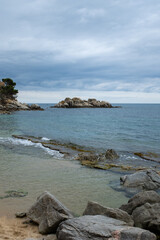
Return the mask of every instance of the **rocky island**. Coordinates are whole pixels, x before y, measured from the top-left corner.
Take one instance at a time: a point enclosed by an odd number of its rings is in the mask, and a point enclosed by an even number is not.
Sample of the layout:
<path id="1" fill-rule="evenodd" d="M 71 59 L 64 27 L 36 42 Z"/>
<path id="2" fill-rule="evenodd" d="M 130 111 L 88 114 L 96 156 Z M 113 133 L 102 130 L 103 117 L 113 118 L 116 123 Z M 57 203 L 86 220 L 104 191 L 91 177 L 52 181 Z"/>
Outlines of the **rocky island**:
<path id="1" fill-rule="evenodd" d="M 0 80 L 0 114 L 8 114 L 14 111 L 27 110 L 44 110 L 39 105 L 35 104 L 28 105 L 28 104 L 18 102 L 17 97 L 18 90 L 17 90 L 14 88 L 16 84 L 12 79 L 8 78 L 4 79 L 3 78 L 1 82 Z"/>
<path id="2" fill-rule="evenodd" d="M 81 99 L 76 97 L 72 98 L 68 98 L 70 97 L 66 98 L 64 98 L 66 99 L 59 102 L 59 103 L 53 106 L 53 108 L 116 108 L 119 106 L 113 106 L 108 102 L 104 101 L 100 101 L 93 98 L 92 99 L 84 100 Z"/>

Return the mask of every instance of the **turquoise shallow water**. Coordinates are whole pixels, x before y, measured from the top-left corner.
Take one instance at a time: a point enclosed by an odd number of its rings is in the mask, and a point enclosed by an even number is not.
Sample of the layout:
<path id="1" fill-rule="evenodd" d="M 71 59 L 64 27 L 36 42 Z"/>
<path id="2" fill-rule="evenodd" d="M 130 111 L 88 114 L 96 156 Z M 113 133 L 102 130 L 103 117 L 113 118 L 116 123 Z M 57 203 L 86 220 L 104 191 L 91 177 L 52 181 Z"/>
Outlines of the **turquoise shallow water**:
<path id="1" fill-rule="evenodd" d="M 11 138 L 13 134 L 28 135 L 50 139 L 54 139 L 64 143 L 75 143 L 90 149 L 94 149 L 97 151 L 102 152 L 109 148 L 114 148 L 125 160 L 129 157 L 133 157 L 132 152 L 149 152 L 160 153 L 160 104 L 154 104 L 149 105 L 143 104 L 129 104 L 122 105 L 122 108 L 108 109 L 59 109 L 49 108 L 50 105 L 42 105 L 46 111 L 27 111 L 16 112 L 10 115 L 0 115 L 0 196 L 4 195 L 5 191 L 14 189 L 15 190 L 22 189 L 28 192 L 28 196 L 20 199 L 15 199 L 11 198 L 0 200 L 0 215 L 7 214 L 12 214 L 16 211 L 20 210 L 24 210 L 29 207 L 36 197 L 44 191 L 47 190 L 54 194 L 73 211 L 80 215 L 86 205 L 88 200 L 94 200 L 111 207 L 117 207 L 128 200 L 124 193 L 115 191 L 111 188 L 110 180 L 119 184 L 120 173 L 116 173 L 108 171 L 103 171 L 82 167 L 79 163 L 72 159 L 66 160 L 56 152 L 45 149 L 39 144 L 33 144 L 26 140 L 19 140 Z M 145 163 L 142 159 L 142 165 Z"/>

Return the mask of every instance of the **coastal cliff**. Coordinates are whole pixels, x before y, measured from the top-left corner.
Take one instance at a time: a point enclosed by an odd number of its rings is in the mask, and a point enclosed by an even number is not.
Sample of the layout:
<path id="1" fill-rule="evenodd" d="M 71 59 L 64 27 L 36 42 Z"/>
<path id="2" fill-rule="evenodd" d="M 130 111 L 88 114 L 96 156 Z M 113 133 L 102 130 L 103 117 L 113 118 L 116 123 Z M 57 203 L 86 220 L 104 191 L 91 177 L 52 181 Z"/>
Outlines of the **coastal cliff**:
<path id="1" fill-rule="evenodd" d="M 74 98 L 70 99 L 72 98 L 65 98 L 65 100 L 61 101 L 57 104 L 54 106 L 52 107 L 57 108 L 116 108 L 109 103 L 110 102 L 103 101 L 99 101 L 93 98 L 94 99 L 83 100 L 79 98 L 75 97 Z"/>

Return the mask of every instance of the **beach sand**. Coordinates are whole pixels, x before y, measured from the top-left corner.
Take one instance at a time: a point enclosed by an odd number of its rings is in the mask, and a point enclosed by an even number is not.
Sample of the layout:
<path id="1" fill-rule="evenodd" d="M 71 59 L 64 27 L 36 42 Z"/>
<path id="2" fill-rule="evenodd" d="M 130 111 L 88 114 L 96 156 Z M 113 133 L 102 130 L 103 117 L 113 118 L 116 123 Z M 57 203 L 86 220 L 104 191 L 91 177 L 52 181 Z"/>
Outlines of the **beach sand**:
<path id="1" fill-rule="evenodd" d="M 27 238 L 39 238 L 43 236 L 38 233 L 38 229 L 37 226 L 25 224 L 21 223 L 25 220 L 23 219 L 9 218 L 5 217 L 1 217 L 0 220 L 0 240 L 23 240 Z"/>

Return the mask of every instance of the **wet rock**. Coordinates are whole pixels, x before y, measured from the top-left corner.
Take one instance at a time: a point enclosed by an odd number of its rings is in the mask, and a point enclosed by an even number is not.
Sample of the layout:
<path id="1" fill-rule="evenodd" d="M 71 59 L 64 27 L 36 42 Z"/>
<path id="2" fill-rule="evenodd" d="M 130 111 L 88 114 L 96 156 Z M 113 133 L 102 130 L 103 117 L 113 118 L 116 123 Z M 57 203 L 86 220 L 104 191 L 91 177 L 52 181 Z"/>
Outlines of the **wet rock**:
<path id="1" fill-rule="evenodd" d="M 41 195 L 40 195 L 35 203 L 29 210 L 27 214 L 27 217 L 31 219 L 31 220 L 39 225 L 39 232 L 42 234 L 55 233 L 59 224 L 63 221 L 69 218 L 71 218 L 73 217 L 71 213 L 62 203 L 57 200 L 54 196 L 47 192 L 45 192 Z"/>
<path id="2" fill-rule="evenodd" d="M 143 159 L 156 162 L 160 163 L 160 155 L 155 153 L 150 152 L 146 153 L 137 152 L 133 154 Z"/>
<path id="3" fill-rule="evenodd" d="M 70 219 L 65 221 L 66 222 L 61 223 L 57 231 L 57 236 L 58 240 L 91 240 L 89 239 L 96 240 L 128 240 L 133 240 L 137 239 L 142 240 L 156 240 L 156 236 L 148 231 L 139 228 L 129 227 L 125 222 L 104 216 L 96 215 L 98 216 L 85 216 L 77 218 Z"/>
<path id="4" fill-rule="evenodd" d="M 105 154 L 105 158 L 111 160 L 113 160 L 119 158 L 119 156 L 116 152 L 116 151 L 112 149 L 108 149 Z"/>
<path id="5" fill-rule="evenodd" d="M 70 99 L 72 98 L 66 98 L 65 100 L 61 101 L 53 107 L 58 108 L 113 108 L 113 106 L 109 103 L 105 101 L 99 101 L 95 99 L 82 100 L 82 99 L 75 97 L 74 98 Z"/>
<path id="6" fill-rule="evenodd" d="M 133 226 L 134 224 L 132 217 L 126 212 L 122 210 L 117 208 L 113 208 L 105 207 L 95 202 L 88 202 L 88 204 L 83 214 L 84 215 L 103 215 L 109 217 L 126 222 L 129 226 Z"/>
<path id="7" fill-rule="evenodd" d="M 160 176 L 156 171 L 152 170 L 148 170 L 146 171 L 139 171 L 135 173 L 128 175 L 126 175 L 120 178 L 121 184 L 125 186 L 125 187 L 138 188 L 144 189 L 147 190 L 154 190 L 160 188 Z"/>
<path id="8" fill-rule="evenodd" d="M 156 233 L 160 234 L 160 197 L 156 192 L 152 191 L 145 191 L 137 194 L 132 198 L 128 201 L 128 204 L 123 205 L 119 208 L 121 209 L 132 215 L 134 222 L 136 227 L 140 227 L 151 231 Z"/>

